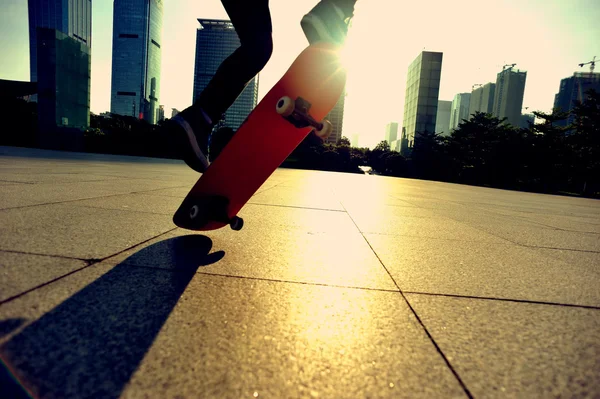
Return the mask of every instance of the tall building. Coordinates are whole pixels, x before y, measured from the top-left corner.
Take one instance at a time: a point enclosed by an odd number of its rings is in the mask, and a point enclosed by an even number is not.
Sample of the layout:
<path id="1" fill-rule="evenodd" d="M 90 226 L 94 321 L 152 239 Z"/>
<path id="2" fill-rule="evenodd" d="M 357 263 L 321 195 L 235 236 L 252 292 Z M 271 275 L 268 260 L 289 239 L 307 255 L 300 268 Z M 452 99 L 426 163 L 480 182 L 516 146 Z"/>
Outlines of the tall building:
<path id="1" fill-rule="evenodd" d="M 396 122 L 391 122 L 386 125 L 385 137 L 385 141 L 387 141 L 390 146 L 391 146 L 393 142 L 397 140 L 398 130 L 398 123 Z"/>
<path id="2" fill-rule="evenodd" d="M 114 0 L 111 99 L 111 112 L 116 114 L 136 117 L 152 123 L 156 123 L 156 111 L 158 107 L 160 96 L 162 27 L 163 13 L 163 0 Z"/>
<path id="3" fill-rule="evenodd" d="M 164 105 L 160 105 L 157 111 L 157 123 L 164 120 L 165 118 Z"/>
<path id="4" fill-rule="evenodd" d="M 240 46 L 240 41 L 230 21 L 222 20 L 198 19 L 200 26 L 197 31 L 194 77 L 193 99 L 194 103 L 213 77 L 221 63 Z M 248 83 L 248 84 L 241 94 L 226 112 L 224 118 L 218 125 L 230 127 L 236 131 L 257 104 L 258 98 L 259 74 Z"/>
<path id="5" fill-rule="evenodd" d="M 535 115 L 533 114 L 522 114 L 521 117 L 520 124 L 521 125 L 517 126 L 525 129 L 529 128 L 530 124 L 534 124 L 535 120 Z"/>
<path id="6" fill-rule="evenodd" d="M 452 105 L 452 101 L 438 100 L 438 107 L 436 117 L 436 124 L 435 133 L 437 134 L 450 135 L 450 121 Z"/>
<path id="7" fill-rule="evenodd" d="M 180 111 L 175 108 L 172 108 L 171 117 L 172 118 L 176 116 Z"/>
<path id="8" fill-rule="evenodd" d="M 471 96 L 469 110 L 469 118 L 476 112 L 480 112 L 492 114 L 493 110 L 496 83 L 488 83 L 472 91 Z"/>
<path id="9" fill-rule="evenodd" d="M 336 144 L 342 136 L 344 109 L 346 93 L 345 94 L 345 90 L 341 95 L 338 101 L 334 107 L 330 112 L 325 118 L 331 122 L 333 129 L 330 135 L 325 142 L 329 143 Z"/>
<path id="10" fill-rule="evenodd" d="M 416 132 L 435 132 L 440 81 L 443 53 L 439 52 L 429 52 L 423 51 L 417 57 L 409 66 L 407 80 L 405 98 L 403 123 L 401 141 L 401 153 L 409 152 L 414 147 L 415 135 Z"/>
<path id="11" fill-rule="evenodd" d="M 359 134 L 353 134 L 351 140 L 351 146 L 357 148 L 358 148 L 359 142 Z"/>
<path id="12" fill-rule="evenodd" d="M 91 40 L 92 8 L 90 0 L 28 0 L 30 55 L 30 77 L 32 82 L 37 82 L 38 94 L 31 97 L 31 101 L 37 101 L 38 115 L 38 145 L 48 148 L 81 150 L 83 145 L 83 130 L 89 126 L 90 116 L 91 48 Z"/>
<path id="13" fill-rule="evenodd" d="M 492 115 L 500 119 L 507 118 L 507 123 L 517 127 L 521 124 L 521 112 L 523 101 L 527 72 L 514 69 L 510 67 L 498 73 L 495 90 L 493 110 Z"/>
<path id="14" fill-rule="evenodd" d="M 569 112 L 573 109 L 575 101 L 583 101 L 585 93 L 588 89 L 593 89 L 600 93 L 600 73 L 588 73 L 576 72 L 573 76 L 562 79 L 560 83 L 559 92 L 555 95 L 554 108 L 565 112 Z M 556 125 L 565 127 L 573 122 L 574 117 L 569 115 L 569 118 L 565 120 L 556 122 Z"/>
<path id="15" fill-rule="evenodd" d="M 30 56 L 30 76 L 32 82 L 38 82 L 37 72 L 38 68 L 37 53 L 37 28 L 45 28 L 54 29 L 82 43 L 91 49 L 92 27 L 92 5 L 91 0 L 46 0 L 28 0 L 28 5 Z"/>
<path id="16" fill-rule="evenodd" d="M 455 95 L 451 107 L 450 124 L 449 128 L 452 130 L 456 129 L 463 120 L 469 120 L 470 116 L 469 112 L 471 93 L 460 93 Z"/>

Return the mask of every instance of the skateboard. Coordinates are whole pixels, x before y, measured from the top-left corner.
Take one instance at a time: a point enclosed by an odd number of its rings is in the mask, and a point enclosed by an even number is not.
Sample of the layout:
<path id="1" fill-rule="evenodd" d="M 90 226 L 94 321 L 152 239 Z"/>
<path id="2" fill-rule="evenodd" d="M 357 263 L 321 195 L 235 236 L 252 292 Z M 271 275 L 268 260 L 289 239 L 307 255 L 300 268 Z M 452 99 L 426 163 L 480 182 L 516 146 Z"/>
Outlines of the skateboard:
<path id="1" fill-rule="evenodd" d="M 252 196 L 313 129 L 322 140 L 328 136 L 332 129 L 331 122 L 322 119 L 333 109 L 344 89 L 347 72 L 342 68 L 340 60 L 340 47 L 331 43 L 320 42 L 310 45 L 300 53 L 284 75 L 271 89 L 248 116 L 236 133 L 217 158 L 199 178 L 173 216 L 174 223 L 181 228 L 202 231 L 214 230 L 228 225 L 234 230 L 241 230 L 244 222 L 237 214 Z"/>

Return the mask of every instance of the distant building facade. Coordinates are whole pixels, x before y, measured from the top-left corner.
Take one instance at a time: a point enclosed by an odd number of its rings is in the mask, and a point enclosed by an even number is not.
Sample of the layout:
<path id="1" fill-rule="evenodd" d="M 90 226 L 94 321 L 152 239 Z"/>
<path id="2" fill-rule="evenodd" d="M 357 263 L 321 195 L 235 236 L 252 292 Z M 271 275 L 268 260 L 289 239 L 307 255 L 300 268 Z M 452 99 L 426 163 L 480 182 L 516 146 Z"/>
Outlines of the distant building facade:
<path id="1" fill-rule="evenodd" d="M 330 112 L 325 118 L 331 122 L 333 129 L 330 135 L 326 140 L 327 143 L 336 144 L 342 136 L 343 129 L 343 125 L 344 109 L 346 94 L 344 90 L 333 109 Z"/>
<path id="2" fill-rule="evenodd" d="M 435 132 L 436 134 L 449 135 L 450 133 L 450 121 L 452 105 L 452 101 L 438 100 L 438 107 L 436 117 L 436 125 Z"/>
<path id="3" fill-rule="evenodd" d="M 75 150 L 81 150 L 83 146 L 83 131 L 89 126 L 90 118 L 91 52 L 91 38 L 92 8 L 90 0 L 28 0 L 29 25 L 30 77 L 32 82 L 37 82 L 37 94 L 30 97 L 30 101 L 37 101 L 38 121 L 38 145 L 47 148 Z"/>
<path id="4" fill-rule="evenodd" d="M 498 73 L 497 78 L 494 98 L 493 115 L 500 119 L 506 118 L 508 123 L 516 127 L 520 126 L 521 120 L 521 112 L 523 101 L 527 72 L 518 70 L 510 67 Z"/>
<path id="5" fill-rule="evenodd" d="M 562 79 L 560 83 L 559 92 L 555 95 L 554 108 L 564 112 L 569 112 L 573 109 L 575 101 L 583 101 L 585 93 L 588 89 L 593 89 L 600 93 L 600 73 L 588 73 L 576 72 L 573 76 Z M 573 122 L 574 118 L 572 115 L 567 120 L 557 121 L 555 125 L 565 127 Z"/>
<path id="6" fill-rule="evenodd" d="M 496 83 L 488 83 L 472 91 L 471 96 L 469 110 L 469 118 L 477 112 L 493 114 L 493 109 Z"/>
<path id="7" fill-rule="evenodd" d="M 533 114 L 522 114 L 521 117 L 521 121 L 519 127 L 524 128 L 524 129 L 529 128 L 530 124 L 534 124 L 535 120 L 535 115 Z"/>
<path id="8" fill-rule="evenodd" d="M 69 2 L 62 0 L 28 0 L 29 41 L 30 61 L 30 74 L 31 82 L 38 82 L 37 72 L 38 68 L 37 51 L 37 28 L 45 28 L 54 29 L 78 41 L 87 46 L 91 49 L 92 29 L 92 7 L 91 0 L 69 0 Z"/>
<path id="9" fill-rule="evenodd" d="M 385 142 L 386 140 L 391 147 L 391 145 L 393 144 L 391 143 L 396 141 L 398 136 L 398 123 L 396 122 L 391 122 L 386 125 L 385 138 Z"/>
<path id="10" fill-rule="evenodd" d="M 157 122 L 164 121 L 165 118 L 164 105 L 160 105 L 157 111 Z"/>
<path id="11" fill-rule="evenodd" d="M 160 97 L 162 41 L 163 0 L 115 0 L 113 14 L 112 80 L 111 85 L 111 112 L 116 114 L 134 117 L 145 120 L 152 124 L 156 123 L 156 114 Z"/>
<path id="12" fill-rule="evenodd" d="M 409 153 L 413 148 L 417 132 L 435 132 L 438 101 L 443 54 L 440 52 L 432 52 L 422 51 L 409 66 L 408 71 L 406 89 L 402 132 L 401 139 L 401 153 Z"/>
<path id="13" fill-rule="evenodd" d="M 451 108 L 450 123 L 449 127 L 451 131 L 457 128 L 461 124 L 463 120 L 469 120 L 469 109 L 470 105 L 471 93 L 460 93 L 456 94 L 452 102 Z"/>
<path id="14" fill-rule="evenodd" d="M 195 65 L 194 73 L 193 102 L 197 99 L 214 75 L 222 62 L 240 46 L 240 41 L 230 21 L 222 20 L 198 19 L 200 26 L 197 31 Z M 217 125 L 229 127 L 237 130 L 258 103 L 259 74 L 251 80 L 241 94 L 226 112 L 222 121 Z"/>

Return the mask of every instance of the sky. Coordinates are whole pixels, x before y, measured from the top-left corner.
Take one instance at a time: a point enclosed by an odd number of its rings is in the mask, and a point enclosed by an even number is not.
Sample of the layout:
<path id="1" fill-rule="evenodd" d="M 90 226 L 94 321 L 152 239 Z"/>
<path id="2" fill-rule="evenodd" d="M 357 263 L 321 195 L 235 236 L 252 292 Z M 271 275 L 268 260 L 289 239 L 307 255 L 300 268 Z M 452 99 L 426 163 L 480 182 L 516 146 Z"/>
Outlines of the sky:
<path id="1" fill-rule="evenodd" d="M 452 100 L 456 93 L 471 92 L 473 85 L 494 82 L 503 65 L 517 63 L 515 68 L 528 71 L 523 106 L 528 108 L 527 113 L 536 110 L 550 112 L 561 80 L 577 71 L 589 72 L 589 65 L 581 69 L 578 65 L 600 56 L 600 0 L 425 0 L 412 2 L 395 0 L 358 0 L 354 17 L 347 41 L 345 58 L 348 74 L 343 134 L 348 137 L 359 135 L 359 146 L 372 147 L 384 139 L 386 123 L 393 122 L 402 124 L 407 68 L 422 50 L 444 52 L 439 100 Z M 160 104 L 164 105 L 168 117 L 172 108 L 182 109 L 191 106 L 197 18 L 228 19 L 220 0 L 164 0 L 161 85 Z M 274 51 L 271 59 L 260 75 L 259 100 L 273 86 L 307 44 L 299 24 L 301 17 L 316 4 L 317 0 L 270 0 L 273 28 Z M 0 0 L 0 79 L 29 81 L 28 21 L 26 0 Z M 98 113 L 110 111 L 113 0 L 92 0 L 92 33 L 91 112 Z"/>

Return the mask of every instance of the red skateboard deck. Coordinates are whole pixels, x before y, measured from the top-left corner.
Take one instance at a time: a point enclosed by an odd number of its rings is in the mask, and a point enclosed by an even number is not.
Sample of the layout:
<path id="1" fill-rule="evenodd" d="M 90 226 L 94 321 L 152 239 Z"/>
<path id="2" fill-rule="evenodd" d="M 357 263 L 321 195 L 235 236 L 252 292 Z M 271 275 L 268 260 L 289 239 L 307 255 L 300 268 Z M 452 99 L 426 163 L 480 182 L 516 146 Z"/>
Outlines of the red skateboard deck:
<path id="1" fill-rule="evenodd" d="M 314 128 L 313 126 L 298 127 L 276 111 L 282 97 L 288 97 L 293 100 L 300 98 L 311 104 L 308 113 L 313 119 L 319 122 L 332 110 L 344 90 L 346 79 L 346 71 L 341 67 L 339 47 L 330 43 L 317 43 L 307 47 L 296 59 L 288 70 L 253 110 L 218 157 L 201 176 L 186 197 L 174 215 L 173 220 L 176 225 L 186 229 L 203 231 L 216 229 L 229 225 L 238 231 L 243 223 L 236 215 L 260 187 Z"/>

